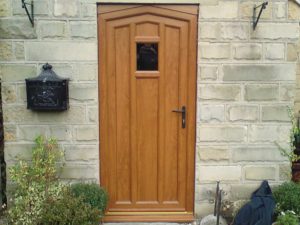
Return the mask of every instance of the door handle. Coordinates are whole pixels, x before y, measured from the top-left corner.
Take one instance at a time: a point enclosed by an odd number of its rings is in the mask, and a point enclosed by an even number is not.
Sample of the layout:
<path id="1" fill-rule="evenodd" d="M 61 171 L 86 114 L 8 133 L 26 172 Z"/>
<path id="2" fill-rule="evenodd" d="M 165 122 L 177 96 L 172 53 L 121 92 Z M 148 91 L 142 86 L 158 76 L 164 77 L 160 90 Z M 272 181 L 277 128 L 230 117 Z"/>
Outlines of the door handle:
<path id="1" fill-rule="evenodd" d="M 181 110 L 177 109 L 178 110 L 172 110 L 172 112 L 181 113 L 182 115 L 182 128 L 185 128 L 186 126 L 186 107 L 184 106 L 182 106 Z"/>

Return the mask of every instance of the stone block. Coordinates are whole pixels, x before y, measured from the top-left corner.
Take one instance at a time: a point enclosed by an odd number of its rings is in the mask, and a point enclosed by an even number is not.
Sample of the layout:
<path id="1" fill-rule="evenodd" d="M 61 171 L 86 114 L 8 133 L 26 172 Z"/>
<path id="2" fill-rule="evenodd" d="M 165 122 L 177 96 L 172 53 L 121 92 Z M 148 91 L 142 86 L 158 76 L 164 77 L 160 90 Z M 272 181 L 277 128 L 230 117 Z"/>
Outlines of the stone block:
<path id="1" fill-rule="evenodd" d="M 240 181 L 241 177 L 241 167 L 239 166 L 200 166 L 199 169 L 199 182 L 205 182 L 209 181 L 213 182 L 218 181 Z"/>
<path id="2" fill-rule="evenodd" d="M 5 122 L 8 123 L 19 123 L 21 124 L 30 122 L 31 123 L 35 121 L 35 113 L 34 113 L 29 110 L 27 110 L 25 105 L 7 105 L 3 107 L 3 117 Z"/>
<path id="3" fill-rule="evenodd" d="M 98 108 L 96 107 L 92 107 L 88 108 L 88 114 L 89 122 L 97 123 L 98 121 Z"/>
<path id="4" fill-rule="evenodd" d="M 16 125 L 11 125 L 7 124 L 5 125 L 4 126 L 4 138 L 5 142 L 16 141 L 17 135 L 17 130 Z"/>
<path id="5" fill-rule="evenodd" d="M 250 142 L 256 142 L 254 143 L 263 142 L 268 142 L 272 143 L 277 142 L 286 142 L 289 140 L 290 128 L 289 126 L 269 125 L 250 125 L 249 130 L 249 137 L 248 137 Z"/>
<path id="6" fill-rule="evenodd" d="M 5 156 L 6 163 L 7 162 L 23 160 L 30 160 L 32 155 L 32 153 L 31 155 L 33 145 L 29 144 L 23 144 L 7 143 L 5 146 L 5 152 L 4 150 Z"/>
<path id="7" fill-rule="evenodd" d="M 199 73 L 198 73 L 201 80 L 216 80 L 218 75 L 218 67 L 216 66 L 200 66 L 199 69 Z"/>
<path id="8" fill-rule="evenodd" d="M 85 101 L 83 102 L 90 101 L 96 101 L 98 96 L 98 91 L 97 87 L 93 84 L 71 84 L 69 88 L 69 98 L 78 101 Z"/>
<path id="9" fill-rule="evenodd" d="M 76 140 L 81 141 L 94 141 L 98 139 L 98 127 L 96 126 L 80 126 L 75 129 L 76 136 Z"/>
<path id="10" fill-rule="evenodd" d="M 291 167 L 289 163 L 285 163 L 287 164 L 280 164 L 279 167 L 279 179 L 283 181 L 287 181 L 291 180 Z"/>
<path id="11" fill-rule="evenodd" d="M 277 64 L 259 65 L 258 64 L 252 65 L 224 65 L 223 68 L 224 75 L 223 78 L 224 81 L 269 81 L 267 82 L 274 81 L 295 81 L 295 65 L 291 64 Z"/>
<path id="12" fill-rule="evenodd" d="M 231 190 L 230 188 L 229 198 L 235 201 L 236 200 L 246 199 L 249 200 L 253 192 L 258 188 L 260 184 L 252 184 L 246 183 L 248 184 L 231 184 Z"/>
<path id="13" fill-rule="evenodd" d="M 70 34 L 72 38 L 87 39 L 95 39 L 97 36 L 97 27 L 96 23 L 92 22 L 71 22 L 70 25 Z"/>
<path id="14" fill-rule="evenodd" d="M 298 24 L 294 23 L 260 23 L 256 28 L 255 30 L 251 32 L 251 38 L 258 39 L 278 40 L 285 39 L 292 39 L 297 40 L 299 37 L 299 28 Z"/>
<path id="15" fill-rule="evenodd" d="M 35 65 L 25 64 L 4 64 L 0 65 L 0 75 L 3 82 L 24 82 L 24 79 L 30 77 L 35 77 L 37 74 L 37 70 Z"/>
<path id="16" fill-rule="evenodd" d="M 3 85 L 2 88 L 2 97 L 3 103 L 9 104 L 14 103 L 16 102 L 17 96 L 16 89 L 15 85 Z"/>
<path id="17" fill-rule="evenodd" d="M 39 33 L 41 38 L 53 38 L 51 39 L 60 38 L 66 38 L 67 34 L 67 31 L 66 22 L 50 21 L 46 22 L 41 22 L 38 24 L 40 32 L 39 30 Z"/>
<path id="18" fill-rule="evenodd" d="M 215 22 L 205 22 L 201 23 L 200 21 L 199 26 L 199 36 L 200 40 L 205 39 L 218 39 L 220 36 L 220 24 Z"/>
<path id="19" fill-rule="evenodd" d="M 274 101 L 278 100 L 279 96 L 279 86 L 276 84 L 262 84 L 264 85 L 256 84 L 250 84 L 245 86 L 245 100 L 250 101 Z"/>
<path id="20" fill-rule="evenodd" d="M 242 121 L 246 121 L 253 122 L 258 120 L 259 118 L 259 110 L 258 106 L 242 105 L 235 105 L 233 106 L 229 106 L 228 109 L 228 120 L 232 122 Z"/>
<path id="21" fill-rule="evenodd" d="M 262 48 L 260 44 L 239 44 L 234 46 L 234 58 L 237 59 L 242 60 L 240 59 L 249 60 L 257 60 L 261 59 L 262 55 Z"/>
<path id="22" fill-rule="evenodd" d="M 84 17 L 96 17 L 97 15 L 97 5 L 93 3 L 92 4 L 90 3 L 83 3 L 85 2 L 81 3 L 81 16 Z"/>
<path id="23" fill-rule="evenodd" d="M 42 42 L 26 42 L 25 45 L 26 59 L 30 61 L 64 61 L 62 62 L 69 61 L 97 61 L 97 44 L 94 42 L 77 42 L 73 41 L 63 42 L 58 42 L 44 41 Z M 47 49 L 47 51 L 39 51 L 42 49 Z"/>
<path id="24" fill-rule="evenodd" d="M 287 4 L 286 2 L 277 2 L 273 3 L 273 15 L 275 19 L 284 19 L 286 18 Z"/>
<path id="25" fill-rule="evenodd" d="M 22 18 L 23 19 L 15 18 L 6 18 L 4 19 L 0 19 L 0 39 L 33 39 L 37 38 L 36 32 L 35 28 L 33 28 L 30 22 L 26 19 Z"/>
<path id="26" fill-rule="evenodd" d="M 267 44 L 265 50 L 265 58 L 269 60 L 283 60 L 285 56 L 285 48 L 284 44 Z"/>
<path id="27" fill-rule="evenodd" d="M 283 156 L 282 156 L 280 151 L 276 145 L 270 146 L 272 145 L 268 146 L 252 146 L 234 147 L 232 150 L 232 158 L 233 162 L 275 162 L 279 161 L 280 162 L 288 160 Z"/>
<path id="28" fill-rule="evenodd" d="M 205 43 L 201 44 L 200 42 L 199 48 L 199 52 L 198 57 L 199 55 L 200 59 L 229 59 L 230 57 L 230 44 L 216 44 L 218 43 L 208 44 Z"/>
<path id="29" fill-rule="evenodd" d="M 49 131 L 51 137 L 55 137 L 57 141 L 68 141 L 72 140 L 72 130 L 70 126 L 50 126 Z"/>
<path id="30" fill-rule="evenodd" d="M 208 5 L 204 5 L 200 7 L 200 10 L 199 14 L 200 18 L 211 19 L 233 19 L 238 17 L 238 2 L 234 1 L 219 1 L 219 4 L 217 5 L 212 6 Z"/>
<path id="31" fill-rule="evenodd" d="M 275 180 L 276 178 L 276 168 L 272 166 L 266 167 L 268 166 L 250 166 L 244 168 L 245 178 L 247 180 Z"/>
<path id="32" fill-rule="evenodd" d="M 241 18 L 246 19 L 252 19 L 253 17 L 253 8 L 255 5 L 257 6 L 261 4 L 263 2 L 257 1 L 242 1 L 239 6 L 240 14 Z M 261 20 L 273 19 L 272 18 L 272 4 L 270 1 L 268 5 L 261 15 Z"/>
<path id="33" fill-rule="evenodd" d="M 224 109 L 224 105 L 217 105 L 213 104 L 215 105 L 199 105 L 197 113 L 197 117 L 200 121 L 205 122 L 223 122 L 225 119 Z"/>
<path id="34" fill-rule="evenodd" d="M 66 145 L 64 146 L 65 154 L 65 159 L 68 161 L 94 161 L 99 159 L 99 155 L 98 146 L 94 145 Z"/>
<path id="35" fill-rule="evenodd" d="M 10 4 L 9 5 L 10 1 L 0 1 L 0 17 L 7 17 L 11 15 Z"/>
<path id="36" fill-rule="evenodd" d="M 284 84 L 280 86 L 280 98 L 278 98 L 282 101 L 293 101 L 295 94 L 295 85 L 293 84 Z"/>
<path id="37" fill-rule="evenodd" d="M 287 46 L 287 60 L 289 61 L 293 61 L 293 62 L 298 60 L 298 53 L 297 48 L 298 50 L 298 45 L 294 43 L 288 43 Z"/>
<path id="38" fill-rule="evenodd" d="M 34 15 L 43 16 L 44 16 L 48 15 L 49 11 L 49 5 L 47 0 L 39 0 L 34 2 Z M 13 0 L 12 3 L 12 7 L 13 15 L 27 15 L 23 7 L 22 9 L 22 5 L 19 0 Z M 28 22 L 29 24 L 29 21 Z"/>
<path id="39" fill-rule="evenodd" d="M 90 164 L 86 165 L 81 165 L 83 164 L 78 165 L 74 164 L 76 165 L 65 165 L 62 170 L 61 176 L 59 176 L 63 179 L 70 179 L 83 180 L 94 179 L 98 179 L 98 174 L 96 166 Z"/>
<path id="40" fill-rule="evenodd" d="M 267 122 L 289 122 L 290 120 L 288 110 L 288 106 L 284 105 L 285 106 L 272 105 L 270 106 L 262 106 L 262 121 Z"/>
<path id="41" fill-rule="evenodd" d="M 24 42 L 13 42 L 14 55 L 15 55 L 16 60 L 23 60 L 25 59 L 24 46 Z"/>
<path id="42" fill-rule="evenodd" d="M 231 40 L 244 40 L 248 39 L 249 35 L 249 24 L 247 23 L 222 23 L 221 26 L 221 37 L 222 39 Z"/>
<path id="43" fill-rule="evenodd" d="M 27 126 L 23 125 L 25 126 L 19 126 L 18 139 L 18 140 L 33 141 L 36 137 L 40 135 L 47 136 L 49 135 L 49 130 L 47 126 L 43 126 L 31 125 Z"/>
<path id="44" fill-rule="evenodd" d="M 202 85 L 200 85 L 199 90 L 199 98 L 202 100 L 213 100 L 231 101 L 235 101 L 240 99 L 241 91 L 241 87 L 238 85 L 218 84 L 220 85 L 208 84 L 204 86 Z"/>
<path id="45" fill-rule="evenodd" d="M 201 145 L 198 150 L 197 148 L 197 153 L 201 164 L 201 161 L 228 161 L 230 158 L 229 152 L 227 148 L 221 147 L 215 147 L 205 146 L 201 147 Z"/>
<path id="46" fill-rule="evenodd" d="M 292 1 L 288 1 L 288 18 L 294 20 L 300 20 L 300 10 L 299 6 L 296 2 Z"/>
<path id="47" fill-rule="evenodd" d="M 78 16 L 79 11 L 78 7 L 78 3 L 77 0 L 54 0 L 54 16 L 63 17 L 74 17 Z"/>
<path id="48" fill-rule="evenodd" d="M 53 124 L 61 123 L 62 124 L 81 124 L 86 123 L 86 116 L 85 107 L 81 106 L 76 106 L 70 105 L 70 107 L 67 111 L 52 113 L 53 112 L 48 112 L 38 113 L 37 115 L 37 119 L 40 123 Z"/>
<path id="49" fill-rule="evenodd" d="M 76 76 L 75 79 L 79 81 L 95 81 L 97 79 L 98 73 L 98 65 L 96 64 L 77 64 L 76 67 L 76 72 L 78 72 L 74 75 Z"/>
<path id="50" fill-rule="evenodd" d="M 247 136 L 247 127 L 245 126 L 230 126 L 226 125 L 220 126 L 211 126 L 203 125 L 199 127 L 199 133 L 198 131 L 199 139 L 200 141 L 207 142 L 243 142 L 246 140 Z"/>
<path id="51" fill-rule="evenodd" d="M 1 48 L 0 55 L 0 61 L 9 61 L 14 59 L 12 43 L 10 42 L 8 42 L 0 41 L 0 50 Z"/>

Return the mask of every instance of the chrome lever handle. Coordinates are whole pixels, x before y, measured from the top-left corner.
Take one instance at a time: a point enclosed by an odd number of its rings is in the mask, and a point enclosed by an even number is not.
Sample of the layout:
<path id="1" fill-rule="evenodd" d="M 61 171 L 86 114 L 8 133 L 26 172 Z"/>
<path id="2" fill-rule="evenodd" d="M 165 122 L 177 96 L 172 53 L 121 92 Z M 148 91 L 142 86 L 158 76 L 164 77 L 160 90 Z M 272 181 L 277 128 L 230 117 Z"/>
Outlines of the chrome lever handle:
<path id="1" fill-rule="evenodd" d="M 182 128 L 185 128 L 186 126 L 186 107 L 184 106 L 183 105 L 181 110 L 177 109 L 176 110 L 172 110 L 172 112 L 181 113 L 182 115 Z"/>

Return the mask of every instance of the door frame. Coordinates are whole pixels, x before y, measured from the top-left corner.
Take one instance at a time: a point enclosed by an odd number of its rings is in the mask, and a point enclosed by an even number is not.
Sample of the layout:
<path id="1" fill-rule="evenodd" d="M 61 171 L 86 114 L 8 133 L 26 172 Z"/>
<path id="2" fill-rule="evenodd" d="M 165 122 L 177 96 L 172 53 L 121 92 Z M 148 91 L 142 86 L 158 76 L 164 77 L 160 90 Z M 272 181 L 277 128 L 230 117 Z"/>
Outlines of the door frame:
<path id="1" fill-rule="evenodd" d="M 188 117 L 189 120 L 194 120 L 194 123 L 189 123 L 193 125 L 189 131 L 194 133 L 192 135 L 188 135 L 189 139 L 187 141 L 189 146 L 193 145 L 193 155 L 188 155 L 187 158 L 193 158 L 194 161 L 192 165 L 189 165 L 187 171 L 191 171 L 193 173 L 188 182 L 192 187 L 187 187 L 186 190 L 194 190 L 189 193 L 186 193 L 186 197 L 192 201 L 193 205 L 188 212 L 184 212 L 180 213 L 176 212 L 161 213 L 157 212 L 142 212 L 139 216 L 136 211 L 131 215 L 127 212 L 122 215 L 122 213 L 113 214 L 107 214 L 104 218 L 104 222 L 187 222 L 194 221 L 195 203 L 196 177 L 195 179 L 196 171 L 196 130 L 197 117 L 196 113 L 197 105 L 197 77 L 198 75 L 197 70 L 198 62 L 197 64 L 198 56 L 198 27 L 199 9 L 197 9 L 196 20 L 195 31 L 194 37 L 189 37 L 191 42 L 195 37 L 194 50 L 189 52 L 190 61 L 194 68 L 194 72 L 195 76 L 188 80 L 188 88 L 194 89 L 188 100 L 188 105 L 193 105 L 193 115 Z M 134 5 L 154 5 L 175 7 L 174 11 L 178 11 L 175 6 L 187 6 L 187 5 L 200 7 L 198 3 L 168 3 L 144 3 L 139 1 L 132 3 L 123 2 L 117 3 L 119 2 L 99 1 L 97 3 L 97 21 L 98 37 L 97 41 L 98 47 L 98 90 L 99 108 L 98 112 L 99 118 L 99 141 L 100 141 L 102 131 L 101 130 L 100 118 L 102 101 L 101 87 L 102 79 L 100 63 L 104 49 L 100 44 L 101 29 L 99 25 L 100 22 L 99 17 L 101 7 L 115 5 L 115 6 Z M 99 143 L 99 176 L 100 186 L 102 182 L 101 176 L 101 148 Z M 182 11 L 180 12 L 189 13 L 189 9 L 186 12 Z M 191 49 L 193 45 L 189 45 L 189 49 Z M 188 169 L 192 166 L 192 170 Z"/>

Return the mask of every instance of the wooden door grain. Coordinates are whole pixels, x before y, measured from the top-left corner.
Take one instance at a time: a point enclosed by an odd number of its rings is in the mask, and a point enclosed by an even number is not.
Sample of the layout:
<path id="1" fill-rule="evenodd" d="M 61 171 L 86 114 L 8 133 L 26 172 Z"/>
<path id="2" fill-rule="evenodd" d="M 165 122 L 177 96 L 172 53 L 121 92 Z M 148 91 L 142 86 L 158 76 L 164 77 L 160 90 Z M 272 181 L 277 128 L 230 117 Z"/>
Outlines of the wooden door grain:
<path id="1" fill-rule="evenodd" d="M 98 5 L 99 56 L 100 142 L 100 182 L 109 192 L 110 200 L 105 219 L 107 221 L 189 221 L 193 219 L 194 201 L 195 139 L 195 104 L 196 82 L 196 56 L 197 6 L 191 5 L 182 6 L 176 5 L 107 5 Z M 181 108 L 186 106 L 186 128 L 182 127 L 182 114 L 173 111 Z"/>

